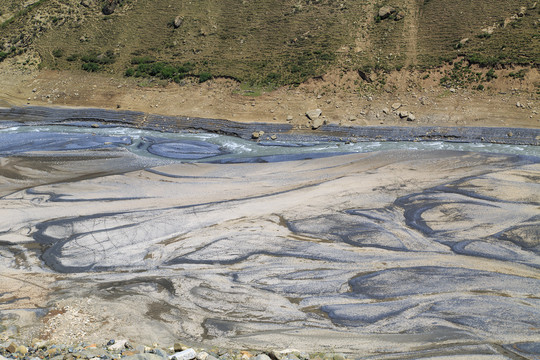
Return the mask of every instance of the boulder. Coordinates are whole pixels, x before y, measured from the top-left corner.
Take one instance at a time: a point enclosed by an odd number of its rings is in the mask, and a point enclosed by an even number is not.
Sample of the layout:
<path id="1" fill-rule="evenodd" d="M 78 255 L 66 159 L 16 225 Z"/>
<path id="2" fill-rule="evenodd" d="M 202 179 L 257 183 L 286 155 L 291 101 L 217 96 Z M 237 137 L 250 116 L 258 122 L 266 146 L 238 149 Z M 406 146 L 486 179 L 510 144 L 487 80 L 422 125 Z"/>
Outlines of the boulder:
<path id="1" fill-rule="evenodd" d="M 384 6 L 380 8 L 378 12 L 378 16 L 382 19 L 386 19 L 387 18 L 392 14 L 396 12 L 396 9 L 390 6 Z"/>
<path id="2" fill-rule="evenodd" d="M 399 112 L 400 119 L 401 118 L 407 118 L 409 116 L 409 112 L 407 111 L 403 111 L 405 110 Z"/>
<path id="3" fill-rule="evenodd" d="M 415 115 L 414 115 L 411 113 L 410 112 L 407 118 L 407 121 L 415 121 L 416 119 Z"/>
<path id="4" fill-rule="evenodd" d="M 313 121 L 318 118 L 319 118 L 322 113 L 322 110 L 320 109 L 313 109 L 315 110 L 310 110 L 306 112 L 306 116 L 311 120 Z"/>
<path id="5" fill-rule="evenodd" d="M 313 120 L 312 121 L 312 129 L 317 129 L 323 125 L 324 125 L 325 121 L 324 119 L 319 117 Z"/>
<path id="6" fill-rule="evenodd" d="M 405 16 L 405 13 L 402 11 L 398 11 L 394 19 L 396 21 L 402 20 Z"/>
<path id="7" fill-rule="evenodd" d="M 393 103 L 391 107 L 393 111 L 396 111 L 397 110 L 402 106 L 401 103 L 397 102 L 395 103 Z"/>

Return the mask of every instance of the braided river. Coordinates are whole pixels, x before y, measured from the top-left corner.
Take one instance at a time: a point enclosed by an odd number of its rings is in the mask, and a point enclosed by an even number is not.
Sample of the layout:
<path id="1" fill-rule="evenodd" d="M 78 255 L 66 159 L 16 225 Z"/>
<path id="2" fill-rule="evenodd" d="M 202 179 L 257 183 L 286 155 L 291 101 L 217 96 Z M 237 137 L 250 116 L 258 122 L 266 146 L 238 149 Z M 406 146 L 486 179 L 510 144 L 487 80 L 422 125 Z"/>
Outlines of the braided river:
<path id="1" fill-rule="evenodd" d="M 197 131 L 172 133 L 113 126 L 18 125 L 0 129 L 0 337 L 27 339 L 38 338 L 61 342 L 104 342 L 115 337 L 143 343 L 172 344 L 175 340 L 220 347 L 344 352 L 354 357 L 380 359 L 435 358 L 537 359 L 540 355 L 540 147 L 483 143 L 433 142 L 288 142 L 263 137 L 258 141 Z"/>

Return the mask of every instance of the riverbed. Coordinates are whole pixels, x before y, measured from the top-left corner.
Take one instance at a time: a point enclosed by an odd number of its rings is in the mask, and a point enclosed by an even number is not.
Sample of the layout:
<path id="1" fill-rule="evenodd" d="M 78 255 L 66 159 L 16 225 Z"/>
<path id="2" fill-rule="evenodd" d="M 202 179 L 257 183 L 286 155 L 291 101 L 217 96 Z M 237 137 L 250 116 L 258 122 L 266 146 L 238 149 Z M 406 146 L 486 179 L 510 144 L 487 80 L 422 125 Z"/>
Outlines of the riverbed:
<path id="1" fill-rule="evenodd" d="M 293 348 L 305 351 L 335 351 L 362 357 L 493 356 L 537 356 L 540 351 L 540 152 L 535 145 L 432 141 L 329 141 L 325 139 L 249 139 L 193 130 L 173 132 L 87 124 L 7 124 L 0 132 L 0 330 L 3 336 L 30 340 L 35 337 L 64 343 L 84 341 L 105 342 L 111 338 L 126 338 L 142 343 L 170 344 L 178 339 L 195 344 L 235 348 L 278 349 Z"/>

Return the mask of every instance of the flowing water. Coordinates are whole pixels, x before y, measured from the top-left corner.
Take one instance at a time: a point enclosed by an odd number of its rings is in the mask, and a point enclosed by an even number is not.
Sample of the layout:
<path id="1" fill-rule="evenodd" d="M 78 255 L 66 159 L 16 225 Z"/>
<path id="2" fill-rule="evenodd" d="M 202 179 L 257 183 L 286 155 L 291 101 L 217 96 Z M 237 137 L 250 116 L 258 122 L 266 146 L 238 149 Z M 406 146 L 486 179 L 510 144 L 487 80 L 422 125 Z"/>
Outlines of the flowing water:
<path id="1" fill-rule="evenodd" d="M 171 344 L 177 339 L 209 346 L 337 351 L 371 358 L 407 358 L 447 356 L 467 358 L 534 358 L 540 351 L 540 150 L 533 146 L 431 142 L 284 143 L 268 140 L 257 142 L 208 133 L 166 133 L 114 127 L 89 128 L 56 126 L 23 126 L 0 130 L 0 335 L 24 338 L 39 337 L 61 342 L 100 341 L 121 337 L 145 343 Z"/>

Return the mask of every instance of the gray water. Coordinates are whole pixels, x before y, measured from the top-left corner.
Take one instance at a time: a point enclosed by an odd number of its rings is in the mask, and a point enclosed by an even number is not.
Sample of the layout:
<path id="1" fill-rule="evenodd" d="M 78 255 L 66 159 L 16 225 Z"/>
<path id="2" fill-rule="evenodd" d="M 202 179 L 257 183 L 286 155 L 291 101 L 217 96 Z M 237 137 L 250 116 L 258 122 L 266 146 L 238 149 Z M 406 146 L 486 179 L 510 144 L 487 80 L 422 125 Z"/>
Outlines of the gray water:
<path id="1" fill-rule="evenodd" d="M 395 150 L 447 150 L 481 152 L 540 157 L 540 147 L 536 146 L 483 143 L 465 143 L 436 141 L 414 142 L 396 142 L 376 141 L 351 143 L 320 141 L 322 142 L 297 143 L 274 141 L 269 140 L 258 142 L 213 133 L 193 132 L 168 133 L 124 127 L 106 127 L 96 128 L 50 125 L 52 126 L 23 126 L 0 129 L 0 156 L 4 156 L 42 151 L 59 151 L 124 148 L 139 156 L 166 159 L 171 161 L 190 162 L 232 163 L 245 162 L 271 162 L 326 157 L 340 154 Z"/>

